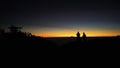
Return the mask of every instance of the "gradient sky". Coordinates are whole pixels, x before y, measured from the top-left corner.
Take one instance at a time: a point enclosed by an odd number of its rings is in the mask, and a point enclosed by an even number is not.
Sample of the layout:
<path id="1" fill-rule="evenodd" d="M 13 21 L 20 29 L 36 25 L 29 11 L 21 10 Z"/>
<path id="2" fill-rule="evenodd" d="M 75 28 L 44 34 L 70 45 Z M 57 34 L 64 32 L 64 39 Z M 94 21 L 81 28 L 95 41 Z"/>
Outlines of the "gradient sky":
<path id="1" fill-rule="evenodd" d="M 81 1 L 75 0 L 38 0 L 40 1 L 34 0 L 5 0 L 0 2 L 0 9 L 1 7 L 0 14 L 0 27 L 2 28 L 6 28 L 11 25 L 14 25 L 23 27 L 23 31 L 30 32 L 33 34 L 40 36 L 46 37 L 65 36 L 75 36 L 76 32 L 79 31 L 82 35 L 82 32 L 84 32 L 88 35 L 86 36 L 115 36 L 120 34 L 120 2 L 118 2 L 115 0 L 79 0 Z"/>

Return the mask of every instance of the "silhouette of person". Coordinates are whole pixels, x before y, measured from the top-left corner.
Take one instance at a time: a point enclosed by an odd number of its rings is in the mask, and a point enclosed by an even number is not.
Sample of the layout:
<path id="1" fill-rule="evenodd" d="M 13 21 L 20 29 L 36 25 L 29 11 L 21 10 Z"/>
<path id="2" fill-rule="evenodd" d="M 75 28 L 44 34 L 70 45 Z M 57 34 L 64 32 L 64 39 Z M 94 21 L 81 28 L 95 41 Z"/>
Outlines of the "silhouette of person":
<path id="1" fill-rule="evenodd" d="M 83 33 L 83 37 L 82 35 L 83 41 L 86 41 L 86 35 L 84 31 Z"/>
<path id="2" fill-rule="evenodd" d="M 77 35 L 77 38 L 80 38 L 80 33 L 78 31 L 76 35 Z"/>
<path id="3" fill-rule="evenodd" d="M 76 35 L 77 36 L 77 40 L 80 40 L 80 33 L 78 31 Z"/>

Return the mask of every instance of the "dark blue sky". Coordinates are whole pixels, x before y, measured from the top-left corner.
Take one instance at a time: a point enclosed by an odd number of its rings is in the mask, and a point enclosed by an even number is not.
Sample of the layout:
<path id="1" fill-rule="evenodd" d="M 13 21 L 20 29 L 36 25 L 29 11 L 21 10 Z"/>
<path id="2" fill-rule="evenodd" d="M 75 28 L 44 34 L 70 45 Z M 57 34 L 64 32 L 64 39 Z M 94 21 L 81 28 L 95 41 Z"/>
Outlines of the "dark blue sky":
<path id="1" fill-rule="evenodd" d="M 0 2 L 0 9 L 1 7 L 0 16 L 0 27 L 6 27 L 13 24 L 13 25 L 25 27 L 24 28 L 23 30 L 26 31 L 33 33 L 33 34 L 45 36 L 45 34 L 50 34 L 52 36 L 56 35 L 57 36 L 64 36 L 65 33 L 70 33 L 78 31 L 83 32 L 83 31 L 87 32 L 89 36 L 95 36 L 93 35 L 99 36 L 103 34 L 106 35 L 116 35 L 120 33 L 120 26 L 119 28 L 120 22 L 120 8 L 119 1 L 111 0 L 79 0 L 81 1 L 75 0 L 38 0 L 40 1 L 34 0 L 5 0 Z M 109 34 L 111 33 L 116 33 L 114 34 Z M 56 33 L 60 33 L 61 34 L 56 34 Z M 99 34 L 94 34 L 97 33 Z M 72 33 L 71 35 L 73 35 Z"/>

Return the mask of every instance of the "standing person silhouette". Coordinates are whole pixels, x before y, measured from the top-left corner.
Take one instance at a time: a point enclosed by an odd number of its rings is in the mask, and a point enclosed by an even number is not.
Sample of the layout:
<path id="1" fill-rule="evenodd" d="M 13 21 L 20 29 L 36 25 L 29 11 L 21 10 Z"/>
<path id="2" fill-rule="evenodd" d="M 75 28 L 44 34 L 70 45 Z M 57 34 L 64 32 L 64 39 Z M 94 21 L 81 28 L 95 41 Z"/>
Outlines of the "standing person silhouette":
<path id="1" fill-rule="evenodd" d="M 77 39 L 78 38 L 80 37 L 80 33 L 78 31 L 76 35 L 77 35 Z"/>
<path id="2" fill-rule="evenodd" d="M 77 40 L 80 40 L 80 33 L 78 31 L 76 35 L 77 36 Z"/>
<path id="3" fill-rule="evenodd" d="M 86 36 L 85 32 L 83 32 L 83 36 L 82 36 L 84 43 L 86 40 Z"/>

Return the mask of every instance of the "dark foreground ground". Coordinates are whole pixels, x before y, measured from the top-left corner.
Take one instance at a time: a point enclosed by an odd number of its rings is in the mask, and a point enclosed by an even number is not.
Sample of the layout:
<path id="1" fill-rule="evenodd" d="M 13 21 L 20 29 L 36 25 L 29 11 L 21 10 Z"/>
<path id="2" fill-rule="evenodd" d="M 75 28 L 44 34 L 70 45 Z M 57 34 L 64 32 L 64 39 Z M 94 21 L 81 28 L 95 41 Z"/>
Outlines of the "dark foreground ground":
<path id="1" fill-rule="evenodd" d="M 27 38 L 28 37 L 24 38 L 2 38 L 0 41 L 1 41 L 0 44 L 0 48 L 5 48 L 9 49 L 11 48 L 15 49 L 13 48 L 24 49 L 45 49 L 43 48 L 52 49 L 65 49 L 72 48 L 87 49 L 120 49 L 120 38 L 118 37 L 89 37 L 85 39 L 87 40 L 83 40 L 82 38 L 78 40 L 74 37 L 63 37 L 47 38 L 33 37 Z"/>
<path id="2" fill-rule="evenodd" d="M 81 59 L 77 62 L 80 62 L 82 60 L 86 63 L 85 59 L 86 60 L 90 59 L 90 64 L 93 60 L 93 59 L 99 62 L 99 61 L 94 58 L 96 58 L 100 60 L 102 59 L 103 60 L 101 57 L 105 58 L 103 59 L 109 59 L 107 60 L 111 61 L 111 59 L 116 59 L 117 56 L 119 59 L 120 49 L 120 38 L 118 37 L 89 37 L 85 40 L 87 41 L 79 40 L 75 40 L 77 39 L 73 37 L 55 38 L 46 38 L 32 37 L 16 38 L 18 37 L 14 38 L 5 38 L 1 39 L 0 46 L 0 51 L 4 54 L 1 56 L 7 55 L 6 57 L 15 56 L 18 54 L 18 57 L 23 56 L 21 57 L 25 57 L 26 54 L 28 56 L 25 58 L 32 57 L 28 60 L 32 59 L 36 59 L 37 60 L 39 59 L 37 58 L 46 60 L 51 59 L 50 62 L 50 64 L 52 60 L 56 58 L 60 60 L 61 60 L 62 57 L 62 64 L 64 60 L 63 59 L 68 59 L 69 61 L 74 60 L 76 60 Z M 113 55 L 114 57 L 114 58 L 112 57 Z M 106 56 L 108 57 L 105 57 Z M 83 58 L 80 58 L 81 57 Z"/>
<path id="3" fill-rule="evenodd" d="M 120 38 L 118 37 L 89 37 L 85 39 L 87 40 L 83 40 L 82 38 L 78 40 L 74 37 L 69 38 L 65 37 L 67 38 L 63 37 L 65 38 L 47 38 L 50 40 L 55 42 L 58 46 L 58 47 L 63 48 L 76 48 L 85 49 L 83 48 L 88 49 L 119 49 L 120 47 Z"/>

